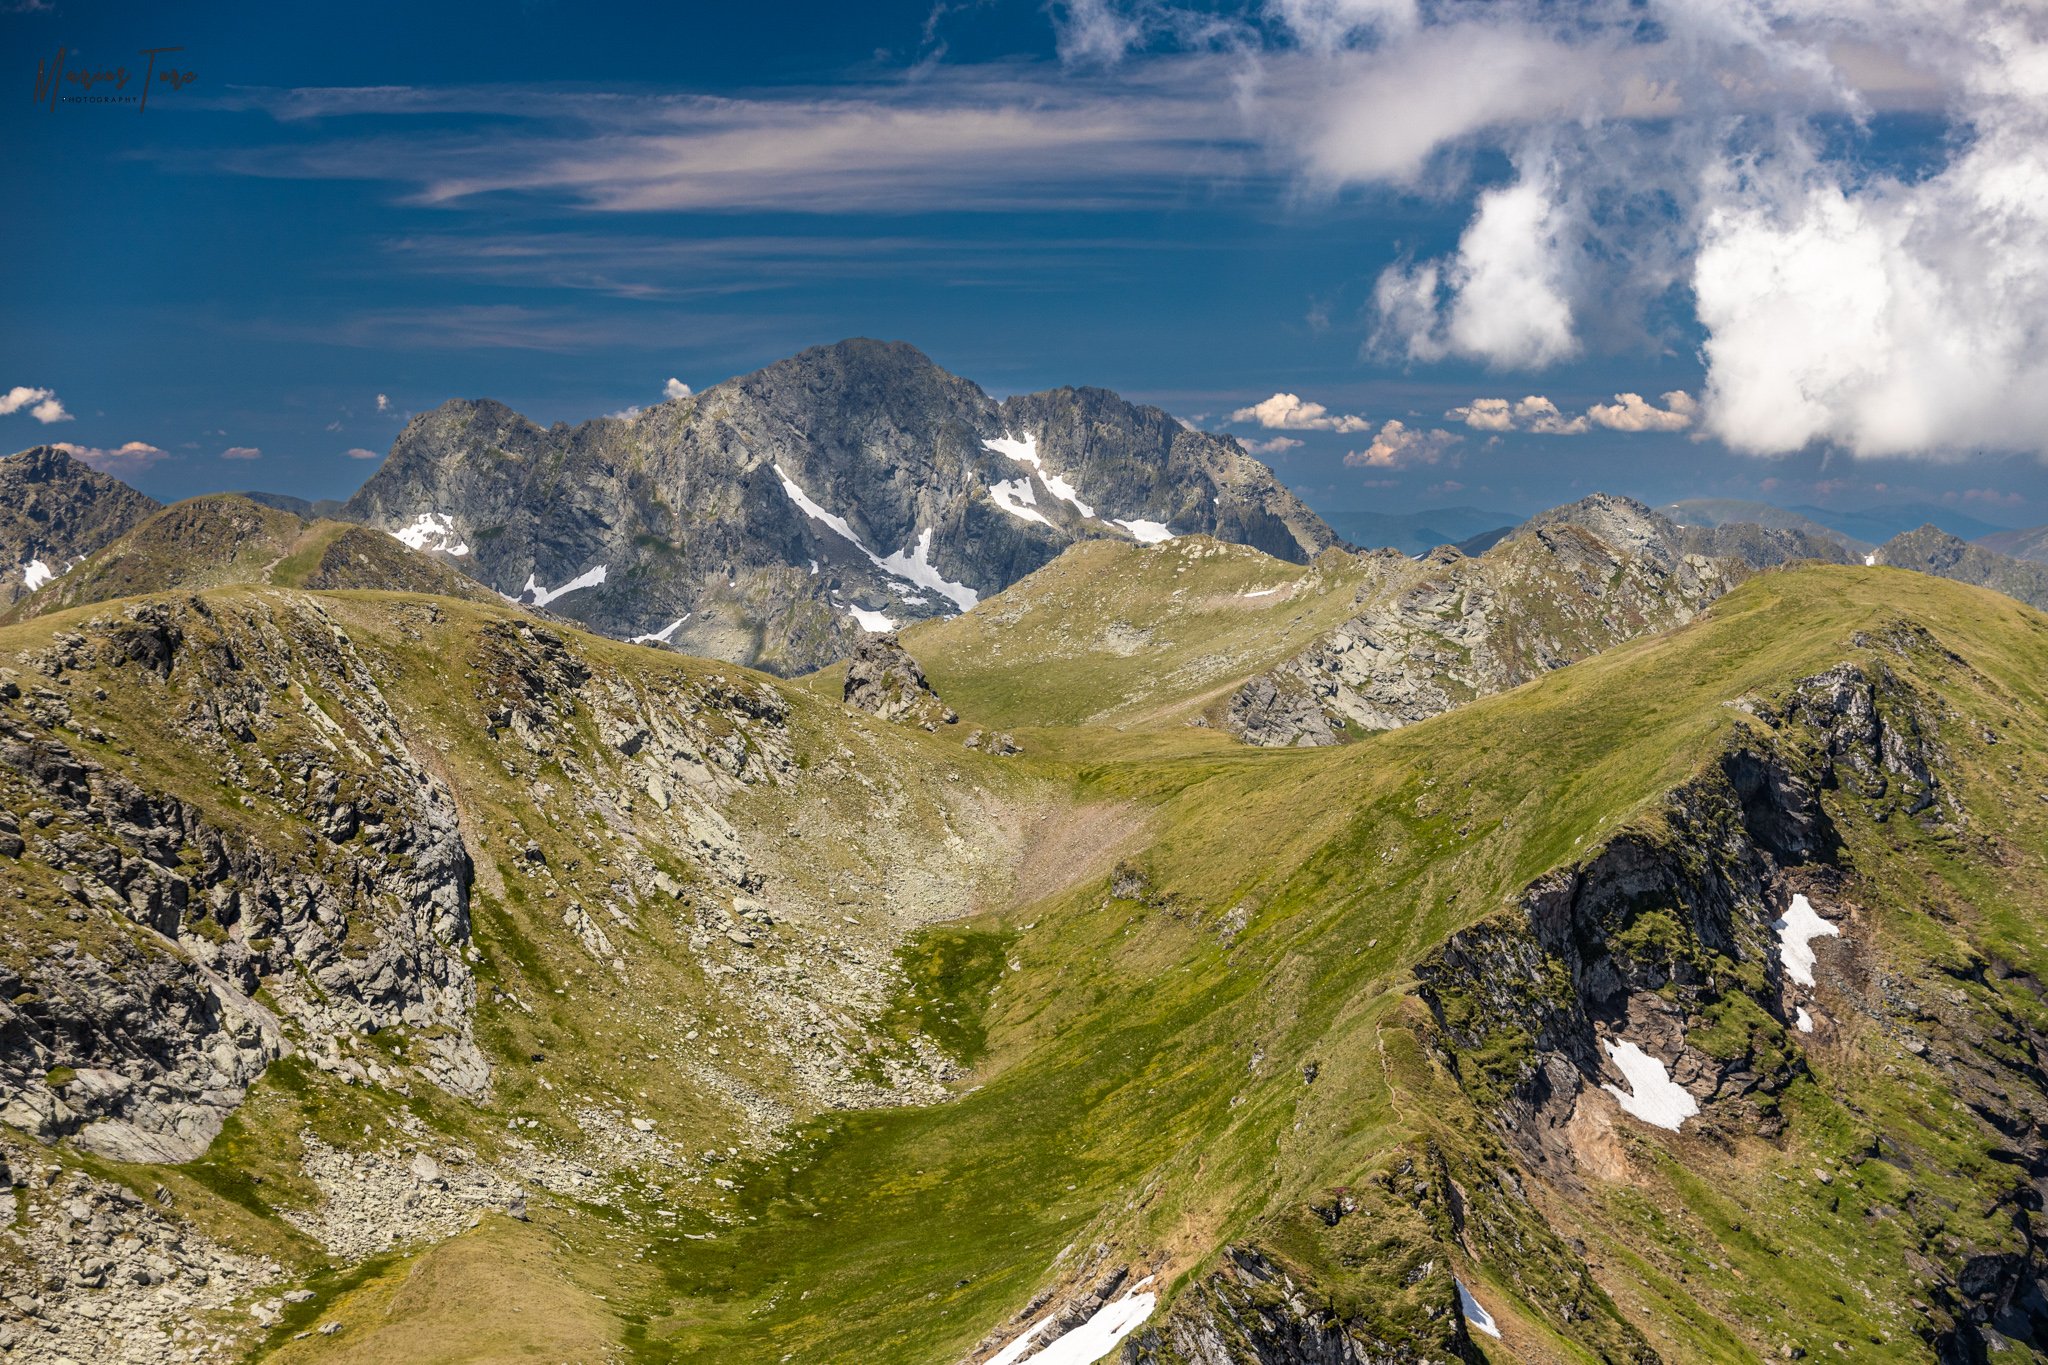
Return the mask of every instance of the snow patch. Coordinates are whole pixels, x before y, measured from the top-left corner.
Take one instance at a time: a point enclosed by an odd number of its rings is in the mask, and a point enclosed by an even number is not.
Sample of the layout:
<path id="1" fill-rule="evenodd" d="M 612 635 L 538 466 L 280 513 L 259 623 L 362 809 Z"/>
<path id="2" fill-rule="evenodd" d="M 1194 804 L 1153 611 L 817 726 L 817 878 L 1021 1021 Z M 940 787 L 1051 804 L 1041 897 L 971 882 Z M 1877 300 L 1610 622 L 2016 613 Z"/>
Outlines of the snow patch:
<path id="1" fill-rule="evenodd" d="M 430 511 L 421 513 L 408 525 L 390 533 L 395 538 L 415 550 L 444 553 L 456 557 L 467 556 L 471 548 L 455 535 L 453 519 L 450 515 Z"/>
<path id="2" fill-rule="evenodd" d="M 1814 1030 L 1813 1022 L 1809 1013 L 1804 1007 L 1796 1007 L 1795 1014 L 1795 1025 L 1799 1032 L 1811 1034 Z"/>
<path id="3" fill-rule="evenodd" d="M 896 623 L 889 617 L 881 612 L 868 610 L 858 606 L 849 604 L 846 609 L 863 628 L 870 633 L 884 633 L 896 629 Z"/>
<path id="4" fill-rule="evenodd" d="M 1143 1290 L 1153 1279 L 1149 1276 L 1134 1285 L 1132 1292 L 1102 1307 L 1084 1323 L 1066 1333 L 1029 1358 L 1033 1365 L 1090 1365 L 1103 1359 L 1150 1315 L 1156 1303 L 1156 1294 Z M 989 1360 L 986 1365 L 1016 1365 L 1043 1331 L 1058 1315 L 1051 1312 L 1034 1323 Z"/>
<path id="5" fill-rule="evenodd" d="M 38 557 L 30 560 L 23 568 L 23 582 L 26 589 L 32 593 L 58 576 L 47 563 Z"/>
<path id="6" fill-rule="evenodd" d="M 810 576 L 819 576 L 820 568 L 819 562 L 815 559 L 809 559 L 809 572 Z"/>
<path id="7" fill-rule="evenodd" d="M 1019 519 L 1050 526 L 1050 521 L 1035 509 L 1035 496 L 1029 476 L 1013 480 L 1001 481 L 989 486 L 990 497 L 1002 510 Z"/>
<path id="8" fill-rule="evenodd" d="M 1247 598 L 1262 598 L 1276 594 L 1282 590 L 1278 586 L 1246 592 L 1242 595 Z"/>
<path id="9" fill-rule="evenodd" d="M 1839 928 L 1819 916 L 1805 895 L 1794 894 L 1786 915 L 1773 923 L 1772 927 L 1779 934 L 1781 960 L 1787 976 L 1796 983 L 1810 987 L 1815 984 L 1812 972 L 1817 959 L 1810 940 L 1822 936 L 1840 936 Z"/>
<path id="10" fill-rule="evenodd" d="M 1454 1279 L 1456 1290 L 1461 1312 L 1466 1321 L 1475 1329 L 1498 1340 L 1501 1334 L 1490 1314 L 1477 1300 L 1461 1280 Z"/>
<path id="11" fill-rule="evenodd" d="M 600 565 L 585 572 L 558 588 L 548 589 L 539 586 L 534 574 L 530 573 L 519 595 L 509 600 L 524 602 L 531 594 L 531 605 L 543 607 L 569 593 L 603 584 L 607 579 L 608 565 Z"/>
<path id="12" fill-rule="evenodd" d="M 963 611 L 978 605 L 978 594 L 970 587 L 944 578 L 930 562 L 930 550 L 934 535 L 932 527 L 920 532 L 914 551 L 907 555 L 900 551 L 874 561 L 884 571 L 950 599 Z"/>
<path id="13" fill-rule="evenodd" d="M 877 555 L 865 545 L 844 518 L 828 512 L 813 500 L 776 463 L 774 467 L 787 495 L 807 515 L 823 524 L 854 546 L 873 564 L 884 572 L 945 596 L 964 611 L 978 604 L 978 594 L 971 587 L 945 579 L 932 565 L 929 556 L 934 531 L 929 527 L 921 532 L 914 550 L 908 553 L 899 550 L 885 557 Z"/>
<path id="14" fill-rule="evenodd" d="M 1065 479 L 1047 471 L 1037 451 L 1035 434 L 1019 440 L 1007 436 L 982 442 L 985 448 L 1031 466 L 1036 470 L 1041 481 L 1053 495 L 1071 504 L 1085 517 L 1094 518 L 1096 514 L 1093 507 L 1080 499 L 1073 485 Z"/>
<path id="15" fill-rule="evenodd" d="M 1139 519 L 1131 520 L 1116 520 L 1112 523 L 1122 527 L 1141 544 L 1154 544 L 1173 540 L 1175 536 L 1164 523 Z"/>
<path id="16" fill-rule="evenodd" d="M 691 613 L 686 613 L 682 618 L 678 618 L 656 632 L 630 637 L 629 643 L 656 643 L 667 644 L 681 625 L 690 618 Z"/>
<path id="17" fill-rule="evenodd" d="M 1006 435 L 1002 437 L 983 441 L 984 448 L 1042 470 L 1044 464 L 1036 451 L 1036 435 L 1029 434 L 1020 440 Z"/>
<path id="18" fill-rule="evenodd" d="M 1876 562 L 1875 552 L 1865 554 L 1863 560 L 1864 566 L 1875 566 Z"/>
<path id="19" fill-rule="evenodd" d="M 1603 1085 L 1625 1111 L 1651 1125 L 1678 1132 L 1684 1119 L 1698 1114 L 1698 1103 L 1691 1094 L 1672 1080 L 1664 1063 L 1644 1052 L 1635 1043 L 1624 1040 L 1619 1043 L 1606 1040 L 1603 1045 L 1608 1055 L 1630 1085 L 1628 1093 L 1610 1084 Z"/>

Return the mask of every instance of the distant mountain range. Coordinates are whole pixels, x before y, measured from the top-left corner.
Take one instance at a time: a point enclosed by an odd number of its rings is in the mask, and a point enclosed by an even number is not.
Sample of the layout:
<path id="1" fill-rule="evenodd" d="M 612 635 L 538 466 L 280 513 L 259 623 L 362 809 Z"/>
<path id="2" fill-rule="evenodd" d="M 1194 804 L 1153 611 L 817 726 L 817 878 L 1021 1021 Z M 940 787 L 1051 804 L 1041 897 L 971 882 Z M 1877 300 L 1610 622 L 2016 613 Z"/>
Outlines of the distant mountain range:
<path id="1" fill-rule="evenodd" d="M 1983 537 L 1977 542 L 1985 548 L 2021 559 L 2039 562 L 2048 562 L 2048 525 L 2020 530 L 2000 531 Z"/>
<path id="2" fill-rule="evenodd" d="M 1408 513 L 1387 513 L 1362 509 L 1332 510 L 1327 514 L 1330 523 L 1347 541 L 1364 548 L 1392 548 L 1412 556 L 1422 555 L 1443 544 L 1466 546 L 1476 538 L 1493 535 L 1496 539 L 1520 525 L 1524 518 L 1518 514 L 1459 505 Z M 1476 554 L 1484 545 L 1470 550 Z"/>

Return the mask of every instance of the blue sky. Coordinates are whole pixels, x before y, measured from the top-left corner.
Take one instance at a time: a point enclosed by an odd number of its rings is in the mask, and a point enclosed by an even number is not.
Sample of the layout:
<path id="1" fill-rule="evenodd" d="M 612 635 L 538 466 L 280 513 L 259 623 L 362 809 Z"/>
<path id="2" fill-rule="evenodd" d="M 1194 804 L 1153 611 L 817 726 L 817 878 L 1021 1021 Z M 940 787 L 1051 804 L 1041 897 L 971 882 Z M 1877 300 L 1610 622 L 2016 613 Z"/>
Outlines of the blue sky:
<path id="1" fill-rule="evenodd" d="M 0 446 L 67 441 L 161 498 L 241 486 L 345 496 L 373 469 L 408 414 L 453 397 L 496 396 L 542 422 L 577 420 L 658 400 L 670 376 L 697 388 L 843 335 L 903 338 L 998 395 L 1067 383 L 1101 385 L 1250 441 L 1318 508 L 1398 510 L 1462 503 L 1525 513 L 1602 487 L 1654 499 L 1710 494 L 1844 507 L 1922 499 L 2008 526 L 2046 523 L 2048 209 L 2022 203 L 2043 184 L 2043 19 L 2019 2 L 1881 6 L 1864 0 L 1694 0 L 1688 4 L 1279 0 L 1253 5 L 918 3 L 735 5 L 87 5 L 31 0 L 0 15 L 17 96 L 3 107 L 17 209 L 1 228 L 12 264 L 0 350 Z M 194 79 L 137 104 L 34 103 L 38 63 L 140 74 L 149 47 Z"/>

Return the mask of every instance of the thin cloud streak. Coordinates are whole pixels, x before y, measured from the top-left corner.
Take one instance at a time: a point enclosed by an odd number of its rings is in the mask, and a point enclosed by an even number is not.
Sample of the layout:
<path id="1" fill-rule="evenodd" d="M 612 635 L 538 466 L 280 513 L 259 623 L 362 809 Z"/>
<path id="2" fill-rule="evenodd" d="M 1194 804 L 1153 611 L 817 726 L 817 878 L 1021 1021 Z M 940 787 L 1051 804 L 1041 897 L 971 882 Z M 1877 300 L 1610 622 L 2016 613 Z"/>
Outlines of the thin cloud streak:
<path id="1" fill-rule="evenodd" d="M 399 126 L 371 135 L 353 134 L 225 153 L 221 167 L 253 176 L 398 182 L 416 204 L 453 206 L 496 195 L 534 195 L 607 212 L 777 210 L 791 212 L 1058 211 L 1172 201 L 1188 188 L 1265 174 L 1237 114 L 1195 76 L 1189 58 L 1145 79 L 1046 79 L 1007 65 L 949 69 L 917 83 L 745 98 L 619 95 L 494 89 L 427 91 L 408 89 L 243 92 L 242 104 L 296 124 L 341 115 L 382 115 Z M 485 132 L 403 128 L 415 115 L 513 115 L 511 125 Z"/>

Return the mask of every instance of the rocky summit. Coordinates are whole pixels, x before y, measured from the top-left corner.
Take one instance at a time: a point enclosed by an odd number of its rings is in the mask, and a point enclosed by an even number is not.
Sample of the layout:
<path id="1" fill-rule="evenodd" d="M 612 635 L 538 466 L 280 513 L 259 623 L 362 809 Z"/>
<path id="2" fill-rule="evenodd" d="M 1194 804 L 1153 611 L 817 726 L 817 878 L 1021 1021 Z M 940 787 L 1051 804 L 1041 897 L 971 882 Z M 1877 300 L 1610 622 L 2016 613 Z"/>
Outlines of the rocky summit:
<path id="1" fill-rule="evenodd" d="M 62 448 L 45 444 L 0 460 L 0 609 L 66 574 L 79 560 L 115 539 L 158 509 L 159 503 L 115 478 L 83 464 Z"/>
<path id="2" fill-rule="evenodd" d="M 340 514 L 395 534 L 512 599 L 540 606 L 605 633 L 795 674 L 843 657 L 859 634 L 962 611 L 1048 563 L 1072 542 L 1097 538 L 1153 542 L 1190 534 L 1212 535 L 1298 562 L 1335 543 L 1332 532 L 1233 439 L 1194 430 L 1158 409 L 1134 406 L 1101 389 L 1061 389 L 997 401 L 905 344 L 856 339 L 808 351 L 759 371 L 636 413 L 545 430 L 493 401 L 450 402 L 409 422 L 384 463 Z"/>

